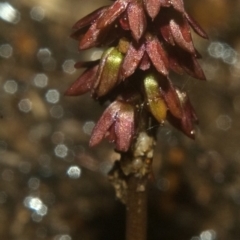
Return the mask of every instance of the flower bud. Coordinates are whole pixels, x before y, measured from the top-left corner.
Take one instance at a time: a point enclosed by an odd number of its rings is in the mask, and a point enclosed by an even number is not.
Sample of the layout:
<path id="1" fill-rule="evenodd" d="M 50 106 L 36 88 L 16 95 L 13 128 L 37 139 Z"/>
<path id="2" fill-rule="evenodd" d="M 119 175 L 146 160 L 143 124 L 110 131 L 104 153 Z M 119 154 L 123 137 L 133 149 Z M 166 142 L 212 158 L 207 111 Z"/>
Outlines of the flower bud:
<path id="1" fill-rule="evenodd" d="M 152 74 L 149 74 L 144 80 L 144 86 L 148 104 L 149 106 L 150 111 L 157 120 L 158 122 L 163 123 L 166 118 L 167 107 L 160 91 L 159 90 L 159 86 L 158 82 L 156 78 L 157 77 Z"/>
<path id="2" fill-rule="evenodd" d="M 111 104 L 108 107 L 104 112 L 99 120 L 93 129 L 90 141 L 90 146 L 94 146 L 100 143 L 103 138 L 107 138 L 111 142 L 116 144 L 116 150 L 124 152 L 128 151 L 131 144 L 134 133 L 135 128 L 134 119 L 134 107 L 130 104 L 120 101 L 116 101 Z"/>
<path id="3" fill-rule="evenodd" d="M 112 47 L 112 48 L 107 49 L 103 54 L 99 64 L 99 68 L 97 74 L 97 79 L 93 87 L 94 89 L 94 94 L 95 92 L 98 97 L 100 97 L 104 95 L 110 91 L 117 83 L 119 78 L 119 71 L 123 58 L 123 54 L 116 48 Z"/>

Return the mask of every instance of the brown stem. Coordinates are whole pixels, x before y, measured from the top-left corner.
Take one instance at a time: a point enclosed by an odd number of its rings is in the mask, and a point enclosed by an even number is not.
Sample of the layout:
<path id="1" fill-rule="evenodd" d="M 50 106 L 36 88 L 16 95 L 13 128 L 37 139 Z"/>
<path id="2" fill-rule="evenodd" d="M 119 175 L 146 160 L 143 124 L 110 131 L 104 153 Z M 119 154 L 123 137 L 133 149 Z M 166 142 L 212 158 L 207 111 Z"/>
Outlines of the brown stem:
<path id="1" fill-rule="evenodd" d="M 147 228 L 147 193 L 146 189 L 147 185 L 147 179 L 146 177 L 142 178 L 139 178 L 132 174 L 127 181 L 128 191 L 127 189 L 126 210 L 127 217 L 126 220 L 126 240 L 146 240 Z"/>
<path id="2" fill-rule="evenodd" d="M 129 151 L 125 153 L 121 153 L 121 159 L 118 161 L 116 161 L 113 168 L 109 174 L 109 179 L 113 185 L 116 191 L 116 195 L 122 202 L 126 204 L 127 219 L 126 224 L 126 240 L 146 240 L 147 230 L 147 183 L 149 176 L 151 172 L 151 167 L 153 155 L 153 148 L 155 143 L 154 136 L 148 131 L 146 131 L 146 122 L 148 121 L 143 121 L 144 125 L 142 123 L 135 141 L 132 147 Z"/>

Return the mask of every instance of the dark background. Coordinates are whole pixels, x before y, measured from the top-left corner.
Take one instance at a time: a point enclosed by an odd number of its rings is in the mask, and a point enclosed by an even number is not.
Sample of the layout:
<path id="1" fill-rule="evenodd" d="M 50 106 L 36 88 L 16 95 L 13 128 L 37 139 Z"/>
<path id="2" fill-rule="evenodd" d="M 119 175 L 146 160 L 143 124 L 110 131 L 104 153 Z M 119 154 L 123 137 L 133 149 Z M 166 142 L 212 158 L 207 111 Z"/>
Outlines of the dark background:
<path id="1" fill-rule="evenodd" d="M 80 0 L 14 0 L 0 2 L 0 188 L 0 238 L 8 240 L 52 239 L 57 240 L 124 240 L 125 208 L 115 197 L 113 190 L 107 180 L 107 173 L 118 156 L 113 150 L 113 147 L 105 142 L 91 150 L 88 146 L 89 135 L 94 124 L 104 108 L 86 96 L 73 98 L 63 96 L 64 92 L 80 73 L 73 68 L 74 63 L 80 59 L 95 58 L 100 51 L 96 49 L 78 54 L 76 42 L 69 38 L 71 27 L 78 19 L 102 4 L 99 0 L 84 1 Z M 173 80 L 184 90 L 188 91 L 200 121 L 195 142 L 190 140 L 168 125 L 159 129 L 158 140 L 153 168 L 155 179 L 150 183 L 149 204 L 149 240 L 240 240 L 240 104 L 240 33 L 240 1 L 218 0 L 185 0 L 186 8 L 196 19 L 209 35 L 209 42 L 194 35 L 195 46 L 203 56 L 201 64 L 209 81 L 204 82 L 193 79 L 188 76 L 172 76 Z"/>

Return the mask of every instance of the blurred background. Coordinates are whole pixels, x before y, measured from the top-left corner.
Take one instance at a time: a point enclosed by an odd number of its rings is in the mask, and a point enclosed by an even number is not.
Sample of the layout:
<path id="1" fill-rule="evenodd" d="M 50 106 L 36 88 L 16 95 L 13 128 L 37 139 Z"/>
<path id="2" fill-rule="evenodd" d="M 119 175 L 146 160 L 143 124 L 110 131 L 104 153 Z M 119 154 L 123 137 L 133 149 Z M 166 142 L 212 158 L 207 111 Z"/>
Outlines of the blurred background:
<path id="1" fill-rule="evenodd" d="M 92 149 L 88 147 L 89 136 L 94 125 L 104 108 L 86 96 L 78 97 L 64 97 L 64 92 L 82 72 L 74 70 L 74 64 L 81 59 L 95 59 L 99 54 L 99 50 L 95 49 L 78 53 L 77 43 L 69 37 L 72 25 L 80 18 L 103 4 L 100 0 L 85 1 L 81 0 L 10 0 L 0 2 L 0 189 L 0 238 L 8 240 L 52 239 L 57 240 L 124 240 L 125 214 L 124 206 L 115 197 L 114 192 L 107 179 L 107 174 L 118 155 L 113 150 L 113 146 L 105 142 Z M 149 240 L 240 240 L 240 234 L 240 58 L 239 54 L 240 48 L 240 1 L 236 0 L 185 0 L 186 8 L 209 34 L 209 42 L 194 35 L 195 45 L 204 58 L 200 62 L 207 76 L 208 82 L 199 81 L 186 76 L 173 76 L 173 80 L 180 82 L 183 89 L 188 91 L 200 121 L 195 142 L 190 140 L 168 125 L 159 130 L 153 169 L 155 179 L 150 183 L 149 204 Z"/>

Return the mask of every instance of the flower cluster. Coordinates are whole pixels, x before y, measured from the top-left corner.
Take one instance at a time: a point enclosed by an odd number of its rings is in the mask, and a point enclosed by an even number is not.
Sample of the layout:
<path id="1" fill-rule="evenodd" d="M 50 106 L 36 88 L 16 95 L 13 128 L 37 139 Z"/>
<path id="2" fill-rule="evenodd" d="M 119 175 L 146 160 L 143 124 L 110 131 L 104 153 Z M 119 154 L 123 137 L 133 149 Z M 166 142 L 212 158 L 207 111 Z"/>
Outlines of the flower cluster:
<path id="1" fill-rule="evenodd" d="M 72 37 L 79 41 L 79 49 L 82 50 L 94 47 L 102 47 L 106 49 L 99 60 L 91 62 L 77 62 L 76 68 L 87 68 L 67 91 L 65 95 L 80 95 L 90 91 L 93 98 L 107 100 L 111 102 L 94 128 L 89 145 L 94 146 L 105 137 L 116 144 L 116 149 L 123 152 L 128 151 L 138 125 L 139 113 L 139 106 L 143 106 L 158 122 L 162 123 L 166 120 L 190 137 L 194 139 L 194 124 L 197 120 L 194 110 L 186 93 L 173 86 L 169 76 L 170 70 L 180 74 L 186 73 L 198 79 L 206 80 L 204 74 L 197 60 L 200 56 L 193 44 L 190 29 L 192 28 L 200 37 L 207 38 L 206 34 L 184 9 L 183 0 L 116 0 L 109 6 L 105 6 L 100 8 L 78 21 L 73 27 L 74 31 Z"/>

